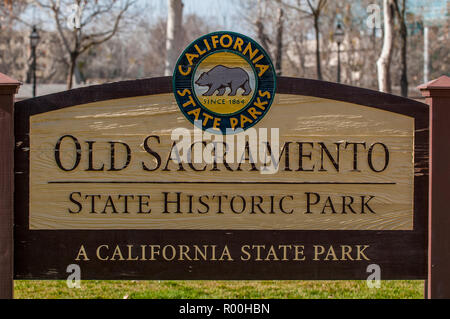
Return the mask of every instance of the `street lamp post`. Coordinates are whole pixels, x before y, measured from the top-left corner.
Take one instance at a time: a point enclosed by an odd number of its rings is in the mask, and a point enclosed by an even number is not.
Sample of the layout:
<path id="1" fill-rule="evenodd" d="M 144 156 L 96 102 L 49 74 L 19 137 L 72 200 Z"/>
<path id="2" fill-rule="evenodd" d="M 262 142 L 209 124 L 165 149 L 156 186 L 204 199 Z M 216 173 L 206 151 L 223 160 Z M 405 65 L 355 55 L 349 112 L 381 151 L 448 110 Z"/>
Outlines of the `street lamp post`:
<path id="1" fill-rule="evenodd" d="M 30 41 L 30 45 L 32 50 L 32 62 L 33 82 L 33 97 L 36 97 L 36 48 L 38 43 L 40 39 L 40 37 L 37 31 L 36 26 L 33 26 L 32 32 L 29 37 Z"/>
<path id="2" fill-rule="evenodd" d="M 340 83 L 341 83 L 341 66 L 340 55 L 341 51 L 340 48 L 342 43 L 344 39 L 345 34 L 342 27 L 341 23 L 339 22 L 336 27 L 336 29 L 334 33 L 334 38 L 337 43 L 338 50 L 337 51 L 337 59 L 338 57 L 337 66 L 337 82 Z"/>

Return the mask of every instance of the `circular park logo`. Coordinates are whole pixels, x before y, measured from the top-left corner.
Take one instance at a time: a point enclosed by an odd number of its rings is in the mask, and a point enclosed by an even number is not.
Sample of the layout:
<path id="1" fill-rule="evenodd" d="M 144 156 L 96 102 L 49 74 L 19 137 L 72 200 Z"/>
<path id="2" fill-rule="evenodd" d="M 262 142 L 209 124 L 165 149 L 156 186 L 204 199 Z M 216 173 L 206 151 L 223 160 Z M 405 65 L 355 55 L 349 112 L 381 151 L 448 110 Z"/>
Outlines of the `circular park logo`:
<path id="1" fill-rule="evenodd" d="M 243 35 L 232 32 L 215 32 L 206 35 L 196 40 L 187 47 L 178 59 L 173 76 L 173 84 L 174 94 L 179 107 L 188 120 L 205 130 L 214 133 L 230 134 L 247 129 L 260 121 L 268 111 L 274 98 L 276 86 L 276 77 L 275 70 L 269 56 L 257 42 Z"/>

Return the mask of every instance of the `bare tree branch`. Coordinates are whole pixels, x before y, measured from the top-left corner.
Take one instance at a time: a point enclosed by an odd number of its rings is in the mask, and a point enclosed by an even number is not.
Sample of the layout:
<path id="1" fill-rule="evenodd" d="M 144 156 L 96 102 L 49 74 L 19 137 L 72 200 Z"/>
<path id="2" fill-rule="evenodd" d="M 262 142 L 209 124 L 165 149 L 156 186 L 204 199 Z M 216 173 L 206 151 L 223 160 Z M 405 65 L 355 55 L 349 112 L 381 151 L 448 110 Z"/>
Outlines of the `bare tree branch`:
<path id="1" fill-rule="evenodd" d="M 78 58 L 89 49 L 110 40 L 118 31 L 125 14 L 137 1 L 135 0 L 114 0 L 92 1 L 75 0 L 75 4 L 73 1 L 49 0 L 30 0 L 43 10 L 49 12 L 53 18 L 56 30 L 68 58 L 68 62 L 69 68 L 67 80 L 68 88 L 72 88 L 72 80 Z M 73 16 L 66 14 L 67 9 L 73 4 L 78 5 L 77 18 L 81 22 L 72 30 L 65 26 L 65 22 Z M 102 22 L 100 18 L 108 16 L 108 19 L 114 23 L 109 28 L 105 26 L 101 32 L 96 32 L 91 26 Z M 109 23 L 105 22 L 106 26 Z"/>
<path id="2" fill-rule="evenodd" d="M 80 52 L 80 54 L 84 52 L 93 46 L 99 45 L 107 41 L 113 37 L 117 32 L 118 31 L 120 22 L 123 17 L 125 13 L 135 1 L 127 1 L 126 5 L 124 6 L 117 16 L 113 27 L 112 30 L 108 31 L 98 34 L 93 34 L 84 38 L 86 39 L 100 37 L 104 35 L 104 37 L 98 40 L 93 40 L 89 42 L 85 45 L 81 47 Z"/>

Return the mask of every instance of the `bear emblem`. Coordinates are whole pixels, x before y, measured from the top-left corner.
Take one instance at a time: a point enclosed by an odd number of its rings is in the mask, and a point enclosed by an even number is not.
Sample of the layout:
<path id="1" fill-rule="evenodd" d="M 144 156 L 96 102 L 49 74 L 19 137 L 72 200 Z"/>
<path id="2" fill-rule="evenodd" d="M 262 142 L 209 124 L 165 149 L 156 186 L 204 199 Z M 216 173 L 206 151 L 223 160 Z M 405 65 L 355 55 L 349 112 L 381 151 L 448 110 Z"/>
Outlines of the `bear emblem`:
<path id="1" fill-rule="evenodd" d="M 252 91 L 249 84 L 249 77 L 246 71 L 238 67 L 234 68 L 230 68 L 222 65 L 217 65 L 210 70 L 206 72 L 202 73 L 195 83 L 200 86 L 207 86 L 209 87 L 208 91 L 203 94 L 203 96 L 212 96 L 218 90 L 217 96 L 222 96 L 225 94 L 226 88 L 230 88 L 231 90 L 228 96 L 235 96 L 239 87 L 245 91 L 241 94 L 245 96 L 249 95 Z"/>

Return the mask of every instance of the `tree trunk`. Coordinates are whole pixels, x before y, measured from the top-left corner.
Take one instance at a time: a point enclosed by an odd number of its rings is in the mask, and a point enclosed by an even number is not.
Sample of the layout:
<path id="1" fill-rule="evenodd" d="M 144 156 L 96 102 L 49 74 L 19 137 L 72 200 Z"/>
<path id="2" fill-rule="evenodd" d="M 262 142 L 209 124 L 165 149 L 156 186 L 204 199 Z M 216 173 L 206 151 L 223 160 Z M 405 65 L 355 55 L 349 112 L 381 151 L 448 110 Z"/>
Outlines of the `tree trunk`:
<path id="1" fill-rule="evenodd" d="M 396 9 L 397 13 L 400 23 L 400 34 L 402 42 L 401 43 L 401 80 L 400 78 L 401 94 L 402 96 L 407 97 L 408 95 L 408 88 L 407 67 L 407 39 L 408 35 L 407 30 L 405 12 L 406 14 L 406 1 L 404 0 L 402 2 L 402 6 L 401 10 L 398 4 L 399 0 L 393 0 L 397 2 Z"/>
<path id="2" fill-rule="evenodd" d="M 278 11 L 277 29 L 276 46 L 276 67 L 275 65 L 276 70 L 276 74 L 281 77 L 282 71 L 282 65 L 283 43 L 283 17 L 284 13 L 282 8 L 279 8 Z"/>
<path id="3" fill-rule="evenodd" d="M 178 57 L 180 53 L 181 45 L 182 20 L 182 16 L 183 6 L 182 0 L 168 0 L 168 15 L 167 24 L 166 47 L 165 76 L 169 76 L 173 74 L 174 67 Z"/>
<path id="4" fill-rule="evenodd" d="M 400 82 L 401 88 L 401 92 L 402 96 L 407 97 L 408 95 L 408 89 L 407 68 L 407 32 L 406 25 L 402 24 L 401 37 L 402 37 L 401 56 L 401 78 Z"/>
<path id="5" fill-rule="evenodd" d="M 390 67 L 392 55 L 394 34 L 393 35 L 394 25 L 394 9 L 391 0 L 383 0 L 384 20 L 384 35 L 382 51 L 379 58 L 377 62 L 378 80 L 379 89 L 381 92 L 385 92 L 392 93 L 391 85 L 390 72 Z"/>
<path id="6" fill-rule="evenodd" d="M 69 70 L 67 78 L 67 88 L 68 90 L 72 89 L 73 85 L 73 78 L 76 65 L 77 57 L 75 54 L 71 54 L 70 59 Z"/>
<path id="7" fill-rule="evenodd" d="M 258 0 L 257 5 L 258 10 L 257 13 L 257 17 L 254 24 L 256 28 L 257 32 L 257 37 L 259 42 L 271 57 L 272 55 L 271 49 L 270 46 L 271 42 L 269 38 L 265 32 L 264 25 L 262 21 L 263 20 L 265 20 L 264 15 L 266 11 L 266 7 L 267 3 L 266 1 Z"/>
<path id="8" fill-rule="evenodd" d="M 260 18 L 258 18 L 255 23 L 256 29 L 257 27 L 258 39 L 264 49 L 267 50 L 268 53 L 271 54 L 270 45 L 269 47 L 270 40 L 268 37 L 265 33 L 264 26 Z"/>
<path id="9" fill-rule="evenodd" d="M 316 40 L 316 66 L 317 78 L 318 80 L 322 80 L 321 66 L 320 45 L 320 37 L 319 20 L 319 16 L 315 14 L 314 19 L 315 38 Z"/>

